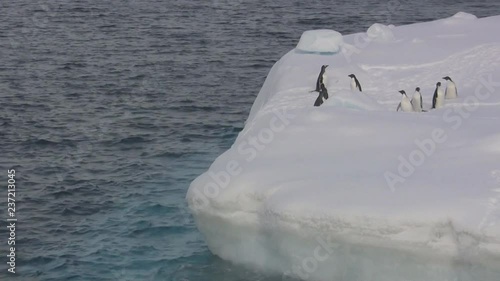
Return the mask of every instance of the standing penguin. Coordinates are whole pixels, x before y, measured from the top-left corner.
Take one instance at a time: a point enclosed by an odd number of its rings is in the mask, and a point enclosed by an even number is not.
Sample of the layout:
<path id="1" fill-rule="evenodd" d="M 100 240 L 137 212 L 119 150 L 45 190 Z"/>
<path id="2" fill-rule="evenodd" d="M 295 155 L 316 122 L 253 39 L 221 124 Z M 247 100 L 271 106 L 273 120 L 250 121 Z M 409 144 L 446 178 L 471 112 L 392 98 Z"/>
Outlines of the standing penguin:
<path id="1" fill-rule="evenodd" d="M 319 92 L 321 89 L 321 84 L 324 84 L 326 80 L 326 77 L 325 72 L 328 65 L 322 65 L 321 70 L 317 79 L 316 85 L 316 89 L 313 91 Z"/>
<path id="2" fill-rule="evenodd" d="M 354 74 L 351 74 L 347 76 L 351 78 L 351 84 L 350 82 L 351 90 L 352 91 L 356 91 L 362 92 L 362 88 L 358 80 Z"/>
<path id="3" fill-rule="evenodd" d="M 412 112 L 413 110 L 410 100 L 404 90 L 402 90 L 398 92 L 402 94 L 402 99 L 397 108 L 397 111 L 401 110 L 400 109 L 404 112 Z"/>
<path id="4" fill-rule="evenodd" d="M 422 112 L 423 110 L 422 106 L 423 106 L 422 98 L 419 87 L 418 86 L 415 90 L 415 92 L 412 97 L 411 104 L 414 112 Z"/>
<path id="5" fill-rule="evenodd" d="M 439 82 L 437 82 L 435 91 L 433 97 L 433 101 L 432 108 L 435 109 L 442 107 L 444 104 L 445 94 L 442 89 L 441 87 L 441 83 Z"/>
<path id="6" fill-rule="evenodd" d="M 444 77 L 442 78 L 447 81 L 447 85 L 445 94 L 445 98 L 448 99 L 452 99 L 457 98 L 458 94 L 457 93 L 457 89 L 455 84 L 449 76 Z"/>

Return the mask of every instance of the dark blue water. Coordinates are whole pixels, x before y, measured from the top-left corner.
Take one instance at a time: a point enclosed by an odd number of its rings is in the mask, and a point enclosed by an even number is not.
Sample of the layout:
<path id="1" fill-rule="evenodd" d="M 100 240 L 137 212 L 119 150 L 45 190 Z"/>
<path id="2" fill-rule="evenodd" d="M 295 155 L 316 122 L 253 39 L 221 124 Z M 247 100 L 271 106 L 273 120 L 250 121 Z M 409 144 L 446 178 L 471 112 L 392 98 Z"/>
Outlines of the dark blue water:
<path id="1" fill-rule="evenodd" d="M 273 63 L 294 46 L 303 31 L 316 28 L 333 28 L 345 34 L 365 30 L 374 22 L 400 24 L 424 21 L 450 16 L 459 11 L 467 11 L 481 17 L 500 12 L 498 1 L 423 1 L 392 1 L 381 3 L 377 1 L 253 1 L 233 0 L 191 1 L 172 0 L 64 1 L 21 0 L 0 2 L 0 176 L 2 180 L 0 239 L 0 280 L 74 280 L 281 280 L 281 276 L 257 271 L 223 261 L 210 254 L 187 209 L 184 198 L 190 182 L 207 169 L 212 161 L 230 146 L 243 126 L 253 101 Z M 16 276 L 7 273 L 6 256 L 8 233 L 5 228 L 7 171 L 15 168 L 17 181 Z"/>

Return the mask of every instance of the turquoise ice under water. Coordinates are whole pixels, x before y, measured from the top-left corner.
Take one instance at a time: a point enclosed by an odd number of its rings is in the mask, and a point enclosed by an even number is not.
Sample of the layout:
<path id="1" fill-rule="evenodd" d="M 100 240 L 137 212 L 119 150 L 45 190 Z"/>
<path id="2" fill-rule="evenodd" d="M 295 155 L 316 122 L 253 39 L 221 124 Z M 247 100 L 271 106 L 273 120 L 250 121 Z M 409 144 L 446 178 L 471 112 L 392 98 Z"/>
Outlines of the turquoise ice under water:
<path id="1" fill-rule="evenodd" d="M 295 46 L 303 30 L 330 28 L 345 34 L 366 30 L 373 22 L 401 24 L 442 18 L 463 10 L 481 17 L 498 12 L 499 2 L 470 3 L 466 1 L 422 2 L 416 3 L 404 1 L 389 10 L 386 4 L 373 1 L 352 1 L 336 5 L 334 9 L 329 1 L 274 1 L 270 2 L 226 1 L 101 1 L 22 1 L 1 4 L 0 77 L 1 100 L 0 129 L 1 164 L 5 183 L 8 168 L 16 168 L 17 188 L 17 253 L 16 268 L 18 280 L 286 280 L 281 277 L 224 262 L 211 254 L 195 226 L 186 206 L 184 197 L 190 182 L 209 167 L 213 160 L 230 146 L 243 126 L 253 101 L 273 63 Z M 6 257 L 0 263 L 0 280 L 16 280 L 6 273 Z M 0 227 L 0 239 L 4 241 L 8 234 L 5 227 Z M 7 247 L 5 243 L 0 247 L 3 254 Z"/>

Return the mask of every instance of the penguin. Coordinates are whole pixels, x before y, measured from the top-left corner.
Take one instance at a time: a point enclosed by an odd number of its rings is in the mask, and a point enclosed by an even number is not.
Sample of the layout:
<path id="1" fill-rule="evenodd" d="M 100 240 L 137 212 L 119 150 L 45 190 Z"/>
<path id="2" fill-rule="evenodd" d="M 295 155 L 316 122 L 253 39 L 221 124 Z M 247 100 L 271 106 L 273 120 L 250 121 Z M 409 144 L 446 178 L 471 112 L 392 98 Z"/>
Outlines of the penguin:
<path id="1" fill-rule="evenodd" d="M 415 92 L 412 97 L 411 104 L 414 112 L 422 112 L 423 110 L 422 106 L 423 106 L 422 98 L 419 87 L 418 86 L 415 90 Z"/>
<path id="2" fill-rule="evenodd" d="M 351 74 L 347 76 L 351 78 L 351 84 L 350 84 L 352 92 L 353 91 L 358 90 L 356 91 L 362 92 L 362 88 L 358 80 L 354 74 Z"/>
<path id="3" fill-rule="evenodd" d="M 412 112 L 413 110 L 412 105 L 409 98 L 404 90 L 402 90 L 398 92 L 402 94 L 402 99 L 397 108 L 397 111 L 401 110 L 400 109 L 404 112 Z"/>
<path id="4" fill-rule="evenodd" d="M 323 104 L 323 93 L 324 92 L 320 91 L 318 96 L 314 104 L 315 107 L 317 107 Z"/>
<path id="5" fill-rule="evenodd" d="M 315 91 L 318 92 L 321 90 L 321 84 L 324 84 L 326 80 L 326 77 L 325 72 L 328 65 L 322 65 L 321 70 L 317 79 L 316 85 L 316 89 L 313 92 Z"/>
<path id="6" fill-rule="evenodd" d="M 435 91 L 433 97 L 433 101 L 432 108 L 435 109 L 442 107 L 444 104 L 445 94 L 442 89 L 441 87 L 441 83 L 439 82 L 437 82 Z"/>
<path id="7" fill-rule="evenodd" d="M 455 84 L 449 76 L 448 76 L 441 78 L 447 81 L 447 85 L 445 94 L 445 98 L 448 99 L 452 99 L 457 98 L 458 94 L 457 93 L 457 89 Z"/>
<path id="8" fill-rule="evenodd" d="M 322 93 L 324 99 L 327 100 L 329 97 L 328 92 L 324 84 L 322 83 L 321 82 L 320 89 L 320 93 Z"/>

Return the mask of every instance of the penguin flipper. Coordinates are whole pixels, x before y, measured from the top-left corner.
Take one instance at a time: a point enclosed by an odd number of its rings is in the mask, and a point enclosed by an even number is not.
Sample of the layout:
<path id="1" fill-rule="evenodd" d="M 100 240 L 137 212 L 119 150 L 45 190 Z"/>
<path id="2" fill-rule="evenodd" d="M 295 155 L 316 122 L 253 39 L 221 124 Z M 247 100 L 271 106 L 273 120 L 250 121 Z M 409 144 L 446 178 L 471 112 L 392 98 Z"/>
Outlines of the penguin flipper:
<path id="1" fill-rule="evenodd" d="M 324 84 L 322 83 L 320 86 L 320 96 L 322 95 L 325 100 L 329 98 L 328 91 Z"/>
<path id="2" fill-rule="evenodd" d="M 323 102 L 321 94 L 320 94 L 316 100 L 314 104 L 315 107 L 317 107 L 323 104 Z"/>
<path id="3" fill-rule="evenodd" d="M 399 104 L 396 111 L 399 111 L 401 107 L 401 103 L 399 103 Z"/>
<path id="4" fill-rule="evenodd" d="M 328 91 L 324 85 L 323 83 L 321 89 L 322 91 L 319 93 L 323 95 L 323 97 L 325 100 L 329 98 L 329 96 Z"/>

